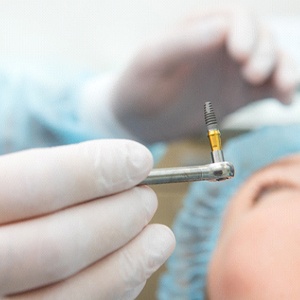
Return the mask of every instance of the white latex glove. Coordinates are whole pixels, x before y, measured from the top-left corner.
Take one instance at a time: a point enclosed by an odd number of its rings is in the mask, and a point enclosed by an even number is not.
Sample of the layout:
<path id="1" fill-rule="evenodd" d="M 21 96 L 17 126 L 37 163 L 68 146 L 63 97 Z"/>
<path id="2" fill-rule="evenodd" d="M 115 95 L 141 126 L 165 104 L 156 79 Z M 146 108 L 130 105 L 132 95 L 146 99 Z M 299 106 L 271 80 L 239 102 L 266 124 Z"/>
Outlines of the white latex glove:
<path id="1" fill-rule="evenodd" d="M 152 156 L 146 148 L 138 143 L 125 140 L 102 140 L 61 147 L 30 150 L 0 157 L 0 241 L 0 299 L 134 299 L 142 289 L 147 278 L 167 259 L 174 247 L 174 237 L 170 230 L 162 225 L 148 225 L 157 207 L 157 200 L 153 191 L 145 186 L 133 187 L 145 178 L 152 167 Z"/>
<path id="2" fill-rule="evenodd" d="M 117 81 L 112 85 L 109 93 L 110 101 L 109 105 L 112 113 L 121 125 L 140 140 L 148 143 L 178 138 L 200 132 L 205 130 L 203 114 L 203 106 L 206 101 L 211 101 L 219 121 L 226 115 L 252 101 L 268 97 L 275 97 L 285 103 L 290 102 L 297 78 L 296 68 L 284 55 L 280 54 L 271 35 L 254 17 L 244 10 L 235 8 L 209 11 L 196 16 L 181 24 L 172 32 L 149 42 L 139 53 Z"/>

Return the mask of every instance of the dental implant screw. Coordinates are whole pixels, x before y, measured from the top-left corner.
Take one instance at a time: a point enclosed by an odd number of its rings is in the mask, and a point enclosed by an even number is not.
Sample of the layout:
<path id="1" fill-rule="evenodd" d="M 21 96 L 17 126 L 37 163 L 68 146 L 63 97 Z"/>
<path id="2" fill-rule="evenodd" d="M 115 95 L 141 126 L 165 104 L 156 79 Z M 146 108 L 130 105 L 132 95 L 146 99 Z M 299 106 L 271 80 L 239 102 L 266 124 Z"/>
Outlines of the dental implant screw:
<path id="1" fill-rule="evenodd" d="M 211 155 L 212 161 L 213 163 L 218 162 L 222 162 L 224 161 L 224 157 L 222 149 L 221 136 L 218 126 L 217 120 L 212 106 L 211 102 L 206 102 L 204 105 L 204 117 L 208 132 L 208 137 L 210 142 L 211 150 Z"/>
<path id="2" fill-rule="evenodd" d="M 206 102 L 204 106 L 204 112 L 205 122 L 208 130 L 213 129 L 218 129 L 217 119 L 216 118 L 211 102 Z"/>

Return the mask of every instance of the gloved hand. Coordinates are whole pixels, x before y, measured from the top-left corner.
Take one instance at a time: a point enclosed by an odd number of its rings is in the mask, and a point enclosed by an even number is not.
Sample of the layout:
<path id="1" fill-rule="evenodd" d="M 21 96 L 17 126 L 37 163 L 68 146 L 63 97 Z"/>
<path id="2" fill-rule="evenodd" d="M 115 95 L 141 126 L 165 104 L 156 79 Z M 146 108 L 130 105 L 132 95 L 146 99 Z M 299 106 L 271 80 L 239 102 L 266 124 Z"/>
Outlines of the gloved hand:
<path id="1" fill-rule="evenodd" d="M 295 87 L 297 77 L 295 66 L 282 54 L 278 51 L 271 35 L 254 17 L 244 10 L 235 8 L 231 9 L 208 11 L 188 20 L 163 37 L 158 37 L 147 44 L 134 59 L 111 89 L 111 108 L 118 121 L 132 134 L 144 142 L 153 142 L 178 138 L 200 132 L 204 125 L 203 116 L 203 103 L 210 100 L 219 119 L 252 101 L 268 97 L 275 97 L 285 103 L 289 102 Z"/>
<path id="2" fill-rule="evenodd" d="M 152 167 L 152 156 L 146 148 L 135 142 L 124 140 L 101 140 L 66 146 L 25 151 L 0 157 L 0 241 L 0 299 L 133 299 L 139 294 L 147 278 L 167 259 L 174 247 L 174 237 L 170 230 L 161 225 L 148 225 L 157 207 L 156 196 L 149 187 L 133 187 L 145 178 Z"/>

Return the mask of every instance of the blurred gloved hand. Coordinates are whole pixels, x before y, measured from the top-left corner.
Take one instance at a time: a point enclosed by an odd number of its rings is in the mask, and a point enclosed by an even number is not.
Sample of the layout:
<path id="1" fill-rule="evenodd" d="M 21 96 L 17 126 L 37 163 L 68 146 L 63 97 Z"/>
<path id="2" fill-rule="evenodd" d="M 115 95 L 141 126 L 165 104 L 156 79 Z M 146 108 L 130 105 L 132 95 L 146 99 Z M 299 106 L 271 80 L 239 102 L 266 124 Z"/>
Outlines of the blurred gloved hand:
<path id="1" fill-rule="evenodd" d="M 285 103 L 289 103 L 295 87 L 297 76 L 295 67 L 284 55 L 279 52 L 271 35 L 254 17 L 244 10 L 235 8 L 209 11 L 189 19 L 164 36 L 149 41 L 129 65 L 117 82 L 112 86 L 111 99 L 112 110 L 118 121 L 131 133 L 143 141 L 150 142 L 173 139 L 199 132 L 203 126 L 203 103 L 212 100 L 216 114 L 220 120 L 226 115 L 252 101 L 268 97 L 275 97 Z"/>
<path id="2" fill-rule="evenodd" d="M 167 258 L 174 248 L 174 237 L 170 230 L 161 225 L 148 225 L 157 207 L 156 196 L 149 187 L 133 187 L 145 178 L 152 167 L 152 156 L 146 148 L 135 142 L 124 140 L 102 140 L 68 146 L 30 150 L 0 157 L 0 208 L 0 295 L 2 299 L 133 299 L 139 294 L 147 279 Z"/>

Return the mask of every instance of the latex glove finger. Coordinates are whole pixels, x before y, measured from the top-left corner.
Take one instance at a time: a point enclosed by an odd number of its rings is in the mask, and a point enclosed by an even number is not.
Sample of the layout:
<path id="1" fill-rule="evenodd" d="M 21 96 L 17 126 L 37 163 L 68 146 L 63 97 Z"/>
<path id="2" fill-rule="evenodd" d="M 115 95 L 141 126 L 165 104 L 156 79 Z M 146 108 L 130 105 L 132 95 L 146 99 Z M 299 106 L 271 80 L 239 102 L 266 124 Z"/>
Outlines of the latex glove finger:
<path id="1" fill-rule="evenodd" d="M 169 76 L 172 72 L 174 67 L 178 68 L 178 63 L 183 64 L 199 55 L 199 52 L 215 47 L 219 46 L 224 42 L 228 28 L 225 15 L 224 13 L 210 15 L 208 12 L 207 14 L 201 14 L 198 19 L 191 22 L 186 22 L 180 26 L 175 27 L 173 31 L 168 33 L 164 38 L 160 37 L 154 39 L 148 43 L 146 48 L 142 49 L 139 60 L 141 63 L 152 69 L 159 68 L 161 64 L 169 68 L 164 72 Z M 147 56 L 145 60 L 143 56 L 144 52 Z M 162 49 L 164 50 L 162 54 Z"/>
<path id="2" fill-rule="evenodd" d="M 259 29 L 257 20 L 254 16 L 244 9 L 238 8 L 234 8 L 236 9 L 231 9 L 228 15 L 230 25 L 227 39 L 227 46 L 229 54 L 236 60 L 239 62 L 244 62 L 249 59 L 257 42 L 259 32 L 258 31 Z"/>
<path id="3" fill-rule="evenodd" d="M 274 96 L 284 103 L 290 103 L 299 77 L 296 68 L 295 63 L 285 55 L 283 55 L 278 52 L 276 43 L 270 31 L 263 27 L 253 15 L 243 9 L 236 9 L 232 11 L 231 19 L 227 41 L 227 47 L 231 56 L 243 64 L 242 71 L 244 78 L 250 83 L 256 85 L 264 83 L 273 76 L 271 80 L 274 85 L 273 92 Z M 265 96 L 271 96 L 271 93 Z"/>
<path id="4" fill-rule="evenodd" d="M 75 145 L 44 149 L 36 149 L 13 154 L 0 157 L 0 182 L 1 186 L 0 193 L 0 223 L 4 223 L 48 213 L 92 199 L 111 194 L 133 187 L 144 179 L 152 168 L 152 157 L 150 152 L 143 146 L 135 142 L 126 140 L 103 140 L 82 143 Z"/>
<path id="5" fill-rule="evenodd" d="M 32 300 L 39 299 L 49 300 L 64 299 L 96 299 L 135 299 L 144 286 L 146 281 L 154 271 L 156 271 L 165 261 L 169 256 L 173 250 L 175 245 L 175 240 L 171 231 L 163 225 L 152 224 L 146 227 L 138 236 L 125 246 L 109 256 L 87 268 L 73 277 L 59 283 L 44 288 L 19 295 L 6 298 L 4 299 L 24 300 L 28 299 Z"/>
<path id="6" fill-rule="evenodd" d="M 243 62 L 249 59 L 252 54 L 258 39 L 260 27 L 257 18 L 246 9 L 242 7 L 234 6 L 223 6 L 221 5 L 216 8 L 211 8 L 203 11 L 192 17 L 188 18 L 185 24 L 187 26 L 181 26 L 182 30 L 180 31 L 177 27 L 176 35 L 174 35 L 174 40 L 179 47 L 175 48 L 178 52 L 183 54 L 178 58 L 181 59 L 189 53 L 194 55 L 199 51 L 208 48 L 219 46 L 224 42 L 226 43 L 229 53 L 234 59 L 240 62 Z M 174 54 L 174 44 L 168 40 L 164 48 L 167 49 L 173 50 L 172 54 Z M 161 50 L 162 48 L 157 47 Z"/>
<path id="7" fill-rule="evenodd" d="M 182 59 L 193 58 L 197 57 L 199 52 L 208 49 L 219 46 L 224 42 L 228 28 L 225 16 L 221 14 L 217 14 L 210 17 L 204 16 L 200 17 L 198 21 L 193 23 L 192 25 L 183 27 L 182 30 L 174 31 L 174 36 L 170 35 L 169 40 L 167 40 L 168 48 L 173 57 L 178 61 L 182 61 Z M 161 51 L 162 48 L 159 47 Z"/>
<path id="8" fill-rule="evenodd" d="M 245 63 L 242 69 L 243 76 L 248 82 L 254 85 L 259 85 L 266 81 L 272 74 L 275 68 L 278 61 L 278 53 L 276 50 L 276 46 L 273 37 L 269 31 L 265 29 L 262 29 L 258 37 L 257 42 L 255 49 L 253 49 L 253 53 Z"/>
<path id="9" fill-rule="evenodd" d="M 299 71 L 296 64 L 291 58 L 286 55 L 279 53 L 277 59 L 276 67 L 271 77 L 265 82 L 261 85 L 257 87 L 253 88 L 249 87 L 248 95 L 252 95 L 254 99 L 261 99 L 268 98 L 272 97 L 277 99 L 284 104 L 290 104 L 294 98 L 294 94 L 299 83 Z"/>
<path id="10" fill-rule="evenodd" d="M 278 89 L 277 95 L 274 95 L 283 103 L 288 104 L 292 102 L 294 93 L 296 89 L 300 82 L 300 77 L 299 70 L 296 63 L 286 55 L 280 53 L 279 56 L 277 67 L 274 74 L 274 82 Z"/>
<path id="11" fill-rule="evenodd" d="M 91 201 L 50 215 L 19 223 L 3 226 L 0 229 L 1 246 L 0 251 L 1 262 L 0 269 L 0 292 L 4 295 L 20 292 L 47 285 L 69 277 L 125 245 L 141 231 L 150 221 L 157 207 L 156 194 L 149 188 L 144 186 L 136 188 L 98 200 Z"/>

